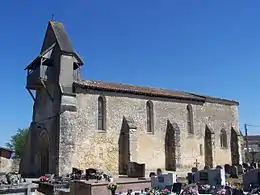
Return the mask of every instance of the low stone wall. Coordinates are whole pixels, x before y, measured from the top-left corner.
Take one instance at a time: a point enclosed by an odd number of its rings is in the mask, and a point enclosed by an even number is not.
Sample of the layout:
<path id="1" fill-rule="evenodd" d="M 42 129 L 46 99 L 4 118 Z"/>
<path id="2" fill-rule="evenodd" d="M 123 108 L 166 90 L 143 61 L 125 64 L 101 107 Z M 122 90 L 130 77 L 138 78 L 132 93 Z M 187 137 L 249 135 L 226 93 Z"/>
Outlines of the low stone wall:
<path id="1" fill-rule="evenodd" d="M 11 172 L 12 170 L 12 159 L 4 158 L 5 157 L 0 157 L 0 172 Z"/>
<path id="2" fill-rule="evenodd" d="M 8 173 L 9 172 L 19 172 L 20 163 L 20 159 L 10 159 L 2 157 L 0 157 L 0 172 Z"/>

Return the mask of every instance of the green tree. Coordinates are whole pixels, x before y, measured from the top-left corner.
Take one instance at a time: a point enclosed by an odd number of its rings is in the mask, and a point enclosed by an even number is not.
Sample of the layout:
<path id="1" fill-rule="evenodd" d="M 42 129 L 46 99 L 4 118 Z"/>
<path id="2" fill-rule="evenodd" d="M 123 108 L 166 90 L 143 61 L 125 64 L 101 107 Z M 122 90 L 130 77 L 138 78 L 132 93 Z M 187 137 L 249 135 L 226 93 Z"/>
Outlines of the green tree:
<path id="1" fill-rule="evenodd" d="M 15 158 L 21 158 L 23 155 L 26 149 L 27 141 L 28 140 L 29 128 L 25 128 L 21 129 L 19 127 L 16 134 L 12 136 L 10 140 L 6 145 L 8 148 L 13 150 L 14 152 Z"/>

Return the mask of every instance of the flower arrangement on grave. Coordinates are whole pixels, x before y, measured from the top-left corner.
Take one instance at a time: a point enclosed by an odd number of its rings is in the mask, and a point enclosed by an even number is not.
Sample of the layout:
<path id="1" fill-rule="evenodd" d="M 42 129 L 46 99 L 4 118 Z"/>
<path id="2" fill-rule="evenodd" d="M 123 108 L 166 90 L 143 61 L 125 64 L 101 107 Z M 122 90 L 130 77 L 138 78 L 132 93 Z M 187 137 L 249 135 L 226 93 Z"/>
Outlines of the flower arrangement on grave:
<path id="1" fill-rule="evenodd" d="M 160 195 L 170 195 L 171 193 L 171 191 L 169 189 L 165 188 L 166 189 L 162 189 L 160 193 Z"/>
<path id="2" fill-rule="evenodd" d="M 184 189 L 181 193 L 181 195 L 199 195 L 198 188 L 197 190 L 197 185 L 188 185 L 188 186 L 184 188 Z"/>
<path id="3" fill-rule="evenodd" d="M 211 192 L 211 186 L 207 184 L 199 184 L 198 182 L 197 186 L 198 184 L 198 190 L 199 194 L 210 194 Z"/>
<path id="4" fill-rule="evenodd" d="M 46 176 L 42 176 L 39 178 L 41 182 L 45 182 L 49 180 L 50 179 Z"/>
<path id="5" fill-rule="evenodd" d="M 119 185 L 115 183 L 110 183 L 110 185 L 109 183 L 107 187 L 108 189 L 109 190 L 110 190 L 112 194 L 113 195 L 115 195 L 116 190 L 118 189 Z"/>
<path id="6" fill-rule="evenodd" d="M 225 188 L 219 188 L 221 189 L 217 189 L 216 194 L 219 195 L 226 195 L 227 191 Z"/>

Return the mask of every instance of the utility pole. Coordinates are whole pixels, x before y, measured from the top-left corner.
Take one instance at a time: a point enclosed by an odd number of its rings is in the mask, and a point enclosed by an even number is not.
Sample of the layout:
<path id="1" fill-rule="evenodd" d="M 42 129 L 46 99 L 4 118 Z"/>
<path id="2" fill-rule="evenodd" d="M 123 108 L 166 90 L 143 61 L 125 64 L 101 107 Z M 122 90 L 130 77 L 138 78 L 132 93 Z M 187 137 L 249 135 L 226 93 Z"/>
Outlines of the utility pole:
<path id="1" fill-rule="evenodd" d="M 246 150 L 247 156 L 246 154 L 247 158 L 247 163 L 249 160 L 249 152 L 248 139 L 248 133 L 247 124 L 244 124 L 245 132 L 245 136 L 246 146 Z"/>

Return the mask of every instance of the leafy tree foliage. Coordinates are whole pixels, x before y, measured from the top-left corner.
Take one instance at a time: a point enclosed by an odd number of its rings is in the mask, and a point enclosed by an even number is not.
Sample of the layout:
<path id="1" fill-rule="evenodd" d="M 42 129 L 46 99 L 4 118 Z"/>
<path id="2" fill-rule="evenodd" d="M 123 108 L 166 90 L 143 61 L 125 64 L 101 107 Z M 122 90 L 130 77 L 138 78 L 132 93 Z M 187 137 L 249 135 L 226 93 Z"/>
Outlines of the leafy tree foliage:
<path id="1" fill-rule="evenodd" d="M 6 144 L 6 146 L 14 151 L 14 157 L 17 158 L 21 158 L 23 155 L 26 149 L 27 139 L 28 141 L 29 128 L 25 128 L 21 129 L 19 128 L 17 131 L 17 133 L 11 137 L 10 141 Z"/>

